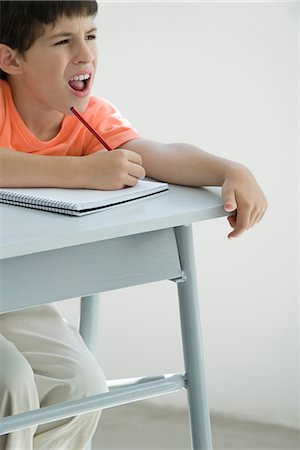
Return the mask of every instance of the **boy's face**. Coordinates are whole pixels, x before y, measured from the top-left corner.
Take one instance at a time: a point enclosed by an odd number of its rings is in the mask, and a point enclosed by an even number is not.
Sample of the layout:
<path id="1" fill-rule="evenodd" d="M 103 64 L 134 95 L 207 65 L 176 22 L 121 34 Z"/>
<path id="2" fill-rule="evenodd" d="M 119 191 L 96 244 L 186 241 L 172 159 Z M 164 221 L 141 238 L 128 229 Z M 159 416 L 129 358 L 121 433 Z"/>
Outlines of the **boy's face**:
<path id="1" fill-rule="evenodd" d="M 44 34 L 37 38 L 21 60 L 22 67 L 21 82 L 23 93 L 28 101 L 45 111 L 54 110 L 71 115 L 70 109 L 71 105 L 83 112 L 88 104 L 97 64 L 96 28 L 92 17 L 77 17 L 71 18 L 63 17 L 58 19 L 54 27 L 52 25 L 46 26 Z"/>

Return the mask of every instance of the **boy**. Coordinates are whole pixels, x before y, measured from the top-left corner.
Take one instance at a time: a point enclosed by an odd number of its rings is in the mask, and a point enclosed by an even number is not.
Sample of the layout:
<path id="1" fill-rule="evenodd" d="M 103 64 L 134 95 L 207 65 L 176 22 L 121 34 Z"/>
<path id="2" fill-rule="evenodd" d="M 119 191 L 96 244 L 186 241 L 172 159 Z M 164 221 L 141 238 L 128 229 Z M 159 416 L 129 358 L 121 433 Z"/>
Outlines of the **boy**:
<path id="1" fill-rule="evenodd" d="M 94 23 L 97 7 L 96 0 L 70 1 L 0 1 L 0 10 L 0 84 L 0 187 L 14 187 L 39 186 L 73 188 L 116 189 L 134 185 L 145 176 L 168 182 L 193 186 L 221 185 L 225 211 L 236 213 L 227 219 L 233 229 L 228 237 L 236 237 L 262 219 L 266 209 L 266 199 L 250 171 L 242 165 L 210 155 L 193 146 L 185 144 L 165 144 L 143 139 L 108 101 L 90 96 L 97 65 L 96 30 Z M 77 333 L 61 317 L 52 304 L 24 311 L 10 313 L 0 316 L 0 349 L 1 355 L 0 412 L 2 416 L 106 391 L 104 376 Z M 100 413 L 91 413 L 85 415 L 13 433 L 2 438 L 1 449 L 83 449 L 95 430 Z M 70 112 L 71 105 L 78 109 L 114 150 L 108 153 Z"/>

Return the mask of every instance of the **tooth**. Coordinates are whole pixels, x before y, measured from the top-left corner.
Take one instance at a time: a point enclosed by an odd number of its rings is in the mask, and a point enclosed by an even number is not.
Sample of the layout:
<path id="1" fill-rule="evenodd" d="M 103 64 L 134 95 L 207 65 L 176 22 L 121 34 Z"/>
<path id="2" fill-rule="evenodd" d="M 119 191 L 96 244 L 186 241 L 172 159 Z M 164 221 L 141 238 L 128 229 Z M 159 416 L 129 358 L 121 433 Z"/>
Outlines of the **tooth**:
<path id="1" fill-rule="evenodd" d="M 83 81 L 88 79 L 92 76 L 89 74 L 81 74 L 83 75 L 75 76 L 73 78 L 72 77 L 70 81 L 80 81 L 78 80 Z"/>

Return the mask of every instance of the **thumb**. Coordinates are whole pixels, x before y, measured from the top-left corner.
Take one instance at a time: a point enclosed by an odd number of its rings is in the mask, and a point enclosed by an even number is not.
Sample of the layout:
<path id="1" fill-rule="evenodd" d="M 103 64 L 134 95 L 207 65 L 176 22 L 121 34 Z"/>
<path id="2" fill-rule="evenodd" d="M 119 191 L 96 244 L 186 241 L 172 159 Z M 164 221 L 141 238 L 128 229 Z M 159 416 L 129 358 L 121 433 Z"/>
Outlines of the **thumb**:
<path id="1" fill-rule="evenodd" d="M 236 202 L 234 201 L 226 201 L 224 204 L 224 208 L 226 212 L 232 212 L 236 210 L 237 208 Z"/>
<path id="2" fill-rule="evenodd" d="M 226 212 L 232 212 L 236 210 L 237 208 L 237 204 L 234 193 L 233 191 L 227 191 L 226 193 L 225 189 L 222 194 L 224 204 L 224 208 Z"/>

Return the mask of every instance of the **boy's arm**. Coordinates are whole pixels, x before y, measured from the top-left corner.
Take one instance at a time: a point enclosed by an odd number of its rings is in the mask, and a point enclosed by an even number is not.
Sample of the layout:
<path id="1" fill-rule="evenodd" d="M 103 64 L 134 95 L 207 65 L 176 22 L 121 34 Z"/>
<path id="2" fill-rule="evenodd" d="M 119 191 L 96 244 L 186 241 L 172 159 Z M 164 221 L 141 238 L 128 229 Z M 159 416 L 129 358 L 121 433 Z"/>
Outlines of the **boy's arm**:
<path id="1" fill-rule="evenodd" d="M 245 166 L 207 153 L 192 145 L 179 143 L 168 144 L 142 139 L 134 139 L 121 146 L 138 153 L 142 158 L 144 167 L 148 176 L 162 181 L 189 186 L 222 186 L 222 195 L 226 212 L 237 211 L 233 216 L 227 218 L 233 230 L 228 236 L 229 238 L 238 236 L 243 232 L 261 220 L 267 208 L 267 200 L 252 174 Z"/>
<path id="2" fill-rule="evenodd" d="M 47 156 L 41 155 L 29 154 L 4 148 L 0 148 L 0 187 L 58 187 L 67 188 L 74 187 L 78 181 L 76 158 L 72 157 Z"/>
<path id="3" fill-rule="evenodd" d="M 139 178 L 144 178 L 145 172 L 141 164 L 141 157 L 136 153 L 126 150 L 116 150 L 112 152 L 108 152 L 103 150 L 90 155 L 78 157 L 70 156 L 51 156 L 31 154 L 4 148 L 0 148 L 0 187 L 48 187 L 71 188 L 102 189 L 119 189 L 126 186 L 134 186 Z"/>

